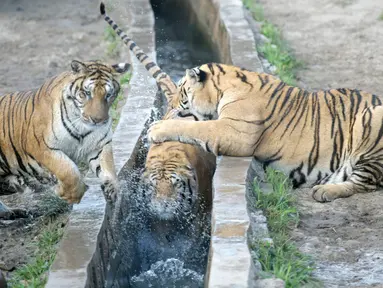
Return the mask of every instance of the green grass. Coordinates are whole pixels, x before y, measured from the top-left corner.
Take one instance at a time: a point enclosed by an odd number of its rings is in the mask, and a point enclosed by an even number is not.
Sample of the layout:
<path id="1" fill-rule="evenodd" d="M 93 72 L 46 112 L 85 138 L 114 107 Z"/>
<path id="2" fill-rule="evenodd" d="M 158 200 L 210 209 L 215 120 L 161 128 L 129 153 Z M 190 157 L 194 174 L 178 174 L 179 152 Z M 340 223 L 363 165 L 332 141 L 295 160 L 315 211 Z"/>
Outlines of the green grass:
<path id="1" fill-rule="evenodd" d="M 250 11 L 252 15 L 255 20 L 261 22 L 265 20 L 264 18 L 263 7 L 255 2 L 254 0 L 243 0 L 243 3 L 246 8 Z"/>
<path id="2" fill-rule="evenodd" d="M 282 173 L 268 168 L 266 172 L 267 178 L 267 182 L 271 184 L 272 188 L 271 192 L 265 193 L 261 188 L 259 183 L 255 180 L 254 183 L 254 190 L 256 197 L 256 208 L 262 210 L 267 219 L 270 236 L 274 242 L 264 241 L 258 241 L 252 245 L 258 257 L 258 261 L 261 263 L 265 278 L 273 275 L 285 281 L 287 287 L 300 287 L 305 284 L 308 287 L 321 287 L 321 283 L 312 277 L 312 273 L 314 269 L 312 261 L 309 256 L 302 254 L 290 239 L 289 232 L 299 223 L 299 214 L 296 208 L 296 202 L 291 192 L 291 184 L 287 177 Z"/>
<path id="3" fill-rule="evenodd" d="M 47 273 L 56 255 L 57 245 L 63 234 L 63 228 L 61 228 L 61 224 L 50 224 L 36 240 L 32 245 L 36 247 L 35 258 L 31 262 L 21 267 L 15 271 L 9 283 L 9 288 L 44 288 L 47 281 Z"/>
<path id="4" fill-rule="evenodd" d="M 268 38 L 270 42 L 258 46 L 259 52 L 263 54 L 266 59 L 273 65 L 277 68 L 276 73 L 280 78 L 281 80 L 290 85 L 296 85 L 296 77 L 295 73 L 297 68 L 299 68 L 302 64 L 299 62 L 291 55 L 290 50 L 286 44 L 283 40 L 280 30 L 274 25 L 266 20 L 263 13 L 263 7 L 254 0 L 243 0 L 244 6 L 252 13 L 253 17 L 256 21 L 261 22 L 261 32 L 264 36 Z"/>
<path id="5" fill-rule="evenodd" d="M 120 79 L 120 81 L 119 81 L 121 86 L 123 86 L 129 83 L 131 78 L 131 74 L 132 73 L 128 72 L 124 74 L 123 74 Z"/>
<path id="6" fill-rule="evenodd" d="M 119 52 L 119 46 L 120 42 L 116 33 L 111 26 L 106 26 L 104 32 L 104 39 L 107 43 L 108 42 L 106 53 L 108 56 L 113 57 L 118 56 Z"/>
<path id="7" fill-rule="evenodd" d="M 114 101 L 111 108 L 111 114 L 113 122 L 112 123 L 112 129 L 114 130 L 117 126 L 120 116 L 120 114 L 118 110 L 118 108 L 122 100 L 123 102 L 124 98 L 124 91 L 125 87 L 129 84 L 131 78 L 131 74 L 132 73 L 128 72 L 124 74 L 123 74 L 120 79 L 120 91 L 118 95 Z"/>
<path id="8" fill-rule="evenodd" d="M 62 214 L 70 211 L 71 207 L 71 205 L 67 202 L 59 197 L 52 193 L 46 193 L 41 200 L 41 207 L 39 208 L 43 213 L 45 217 L 56 217 Z"/>
<path id="9" fill-rule="evenodd" d="M 382 11 L 378 18 L 378 20 L 383 21 L 383 11 Z"/>
<path id="10" fill-rule="evenodd" d="M 111 114 L 113 121 L 112 126 L 113 131 L 117 126 L 120 116 L 120 112 L 119 114 L 118 108 L 120 104 L 124 99 L 124 90 L 125 86 L 129 83 L 132 73 L 128 72 L 121 76 L 120 80 L 120 84 L 121 88 L 119 93 L 112 105 L 111 110 Z M 107 50 L 106 52 L 107 56 L 112 57 L 118 56 L 119 52 L 120 39 L 114 30 L 110 26 L 106 26 L 104 33 L 104 40 L 108 42 Z"/>

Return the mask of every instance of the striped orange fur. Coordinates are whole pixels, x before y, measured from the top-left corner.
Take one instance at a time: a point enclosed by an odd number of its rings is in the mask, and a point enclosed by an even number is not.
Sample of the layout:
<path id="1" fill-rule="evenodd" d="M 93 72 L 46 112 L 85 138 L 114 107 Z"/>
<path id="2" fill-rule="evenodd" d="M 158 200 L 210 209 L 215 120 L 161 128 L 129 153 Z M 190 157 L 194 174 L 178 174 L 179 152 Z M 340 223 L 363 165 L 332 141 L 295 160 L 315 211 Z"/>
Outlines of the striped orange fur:
<path id="1" fill-rule="evenodd" d="M 184 109 L 186 114 L 191 113 L 201 121 L 184 123 L 176 120 L 161 121 L 152 126 L 148 133 L 151 142 L 158 143 L 177 140 L 183 143 L 195 144 L 216 155 L 241 156 L 252 156 L 264 163 L 282 171 L 289 175 L 295 188 L 305 184 L 313 187 L 313 198 L 320 202 L 329 201 L 342 197 L 347 197 L 355 193 L 373 191 L 379 187 L 383 179 L 383 115 L 382 98 L 370 93 L 353 89 L 335 89 L 312 92 L 296 87 L 290 86 L 271 75 L 253 72 L 234 66 L 215 63 L 209 63 L 186 71 L 186 75 L 181 79 L 179 87 L 179 109 Z"/>

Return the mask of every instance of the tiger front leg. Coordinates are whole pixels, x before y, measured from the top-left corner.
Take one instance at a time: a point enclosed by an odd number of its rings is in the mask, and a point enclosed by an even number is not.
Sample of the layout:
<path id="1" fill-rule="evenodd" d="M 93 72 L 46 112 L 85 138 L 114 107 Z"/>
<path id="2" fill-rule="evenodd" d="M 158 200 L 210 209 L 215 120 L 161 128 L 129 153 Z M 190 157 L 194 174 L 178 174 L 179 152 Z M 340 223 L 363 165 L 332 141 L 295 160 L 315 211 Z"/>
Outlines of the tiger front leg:
<path id="1" fill-rule="evenodd" d="M 40 153 L 34 155 L 34 158 L 54 175 L 55 175 L 58 181 L 58 185 L 56 189 L 56 194 L 60 197 L 65 200 L 69 203 L 80 203 L 81 200 L 84 194 L 87 189 L 87 185 L 83 181 L 82 176 L 77 166 L 66 154 L 59 150 L 53 150 L 43 151 L 39 150 Z"/>
<path id="2" fill-rule="evenodd" d="M 189 144 L 198 145 L 208 152 L 211 152 L 218 156 L 221 155 L 229 156 L 246 157 L 254 155 L 254 144 L 259 133 L 254 126 L 244 123 L 239 124 L 234 121 L 224 119 L 220 120 L 200 121 L 170 120 L 165 120 L 156 122 L 149 128 L 148 135 L 149 142 L 154 143 L 159 143 L 169 141 L 177 141 Z"/>
<path id="3" fill-rule="evenodd" d="M 96 176 L 100 178 L 102 182 L 101 187 L 105 197 L 106 201 L 110 202 L 114 202 L 116 201 L 119 188 L 117 177 L 115 170 L 113 155 L 112 143 L 110 142 L 104 146 L 102 150 L 96 153 L 91 154 L 89 158 L 89 165 L 91 169 Z"/>

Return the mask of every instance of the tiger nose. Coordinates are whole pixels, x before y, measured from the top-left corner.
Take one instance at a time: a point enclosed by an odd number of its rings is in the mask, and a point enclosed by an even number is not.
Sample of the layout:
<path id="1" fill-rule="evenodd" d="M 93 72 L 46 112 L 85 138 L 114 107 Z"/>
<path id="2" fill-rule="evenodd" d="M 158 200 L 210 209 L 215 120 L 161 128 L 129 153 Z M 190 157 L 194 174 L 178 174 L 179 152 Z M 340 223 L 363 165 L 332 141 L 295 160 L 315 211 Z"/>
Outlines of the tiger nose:
<path id="1" fill-rule="evenodd" d="M 91 121 L 96 124 L 102 123 L 106 123 L 108 120 L 108 118 L 98 117 L 94 117 L 90 116 Z"/>

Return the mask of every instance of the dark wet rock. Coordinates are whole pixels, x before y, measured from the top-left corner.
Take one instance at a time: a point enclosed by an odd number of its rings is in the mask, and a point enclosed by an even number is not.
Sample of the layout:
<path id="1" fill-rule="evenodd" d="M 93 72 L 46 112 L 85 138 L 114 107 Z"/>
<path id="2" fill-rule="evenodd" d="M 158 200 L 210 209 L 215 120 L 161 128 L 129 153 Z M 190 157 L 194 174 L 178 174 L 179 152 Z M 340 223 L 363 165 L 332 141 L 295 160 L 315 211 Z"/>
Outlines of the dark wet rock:
<path id="1" fill-rule="evenodd" d="M 0 288 L 5 288 L 9 287 L 7 286 L 7 282 L 1 270 L 0 272 Z"/>

